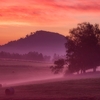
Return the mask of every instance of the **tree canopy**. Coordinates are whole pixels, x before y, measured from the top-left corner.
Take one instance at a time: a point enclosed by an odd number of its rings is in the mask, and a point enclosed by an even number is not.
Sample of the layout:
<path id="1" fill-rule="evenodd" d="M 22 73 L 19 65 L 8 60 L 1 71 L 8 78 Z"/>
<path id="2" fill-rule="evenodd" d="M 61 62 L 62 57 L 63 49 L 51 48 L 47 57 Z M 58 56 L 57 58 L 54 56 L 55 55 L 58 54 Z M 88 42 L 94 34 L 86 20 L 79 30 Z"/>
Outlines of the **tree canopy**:
<path id="1" fill-rule="evenodd" d="M 62 72 L 64 67 L 65 61 L 64 59 L 59 59 L 56 61 L 54 61 L 54 66 L 50 66 L 50 67 L 55 74 L 59 74 L 57 73 Z"/>
<path id="2" fill-rule="evenodd" d="M 100 65 L 100 31 L 99 26 L 100 25 L 96 24 L 95 25 L 85 22 L 84 23 L 78 24 L 77 28 L 74 28 L 69 31 L 70 35 L 66 37 L 67 41 L 65 45 L 66 49 L 66 61 L 68 65 L 68 69 L 72 72 L 75 72 L 81 70 L 84 72 L 85 72 L 85 70 L 92 68 L 93 68 L 95 72 L 96 68 L 96 67 Z"/>
<path id="3" fill-rule="evenodd" d="M 78 24 L 76 28 L 72 28 L 69 32 L 69 36 L 66 36 L 66 41 L 65 45 L 66 49 L 66 64 L 68 72 L 72 73 L 82 71 L 80 72 L 84 72 L 88 69 L 92 69 L 93 67 L 93 71 L 96 71 L 96 69 L 99 65 L 100 67 L 100 29 L 98 24 L 93 24 L 95 25 L 88 23 L 90 22 L 86 22 Z M 56 66 L 51 68 L 56 71 L 61 71 L 59 70 L 65 67 L 60 67 L 60 68 Z M 61 63 L 60 62 L 59 59 L 57 62 Z"/>

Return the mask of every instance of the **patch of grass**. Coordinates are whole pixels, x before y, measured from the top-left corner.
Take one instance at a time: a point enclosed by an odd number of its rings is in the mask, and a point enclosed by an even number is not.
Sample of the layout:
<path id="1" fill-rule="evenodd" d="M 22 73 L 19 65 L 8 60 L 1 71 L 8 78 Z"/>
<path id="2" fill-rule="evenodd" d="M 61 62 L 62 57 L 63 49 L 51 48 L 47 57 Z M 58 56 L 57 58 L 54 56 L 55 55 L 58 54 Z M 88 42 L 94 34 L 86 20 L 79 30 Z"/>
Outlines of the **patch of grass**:
<path id="1" fill-rule="evenodd" d="M 15 95 L 10 97 L 13 99 L 11 100 L 100 100 L 100 78 L 96 79 L 88 79 L 72 80 L 67 81 L 65 80 L 57 82 L 51 82 L 42 84 L 26 85 L 22 86 L 18 86 L 14 87 L 15 89 Z M 5 98 L 6 100 L 9 98 L 6 96 L 4 96 L 4 92 L 5 88 L 2 88 L 2 90 L 0 90 L 0 94 L 2 94 L 2 96 L 0 99 L 1 100 L 3 99 L 1 98 Z"/>
<path id="2" fill-rule="evenodd" d="M 12 82 L 16 82 L 15 83 L 19 81 L 21 81 L 34 80 L 42 78 L 47 75 L 48 76 L 50 76 L 52 74 L 50 68 L 48 67 L 52 64 L 51 63 L 45 62 L 37 62 L 31 61 L 15 60 L 6 60 L 0 59 L 0 83 L 4 84 L 8 84 Z"/>
<path id="3" fill-rule="evenodd" d="M 3 65 L 8 65 L 6 66 L 15 65 L 15 66 L 18 65 L 16 66 L 21 65 L 19 66 L 23 65 L 22 66 L 24 65 L 27 66 L 40 67 L 47 67 L 52 65 L 52 63 L 48 62 L 37 61 L 27 60 L 6 60 L 0 59 L 0 67 Z"/>

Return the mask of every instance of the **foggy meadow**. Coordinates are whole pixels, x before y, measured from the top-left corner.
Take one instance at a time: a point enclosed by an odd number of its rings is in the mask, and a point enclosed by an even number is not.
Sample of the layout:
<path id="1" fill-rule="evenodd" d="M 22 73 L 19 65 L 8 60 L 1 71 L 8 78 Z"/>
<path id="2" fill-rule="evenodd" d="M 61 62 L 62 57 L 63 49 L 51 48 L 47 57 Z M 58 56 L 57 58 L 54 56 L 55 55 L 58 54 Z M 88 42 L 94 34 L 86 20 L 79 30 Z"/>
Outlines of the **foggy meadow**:
<path id="1" fill-rule="evenodd" d="M 5 100 L 59 100 L 99 100 L 100 98 L 100 44 L 100 31 L 99 26 L 100 25 L 96 24 L 93 25 L 87 22 L 83 22 L 85 23 L 78 24 L 77 27 L 69 31 L 70 35 L 65 37 L 57 33 L 45 31 L 37 31 L 36 33 L 28 35 L 24 38 L 21 38 L 15 41 L 8 42 L 7 44 L 0 46 L 1 51 L 0 52 L 0 83 L 1 81 L 0 99 Z"/>
<path id="2" fill-rule="evenodd" d="M 100 0 L 0 0 L 0 100 L 100 100 Z"/>
<path id="3" fill-rule="evenodd" d="M 5 60 L 1 60 L 2 62 L 0 64 L 0 81 L 3 87 L 11 85 L 24 84 L 25 81 L 26 83 L 29 82 L 43 80 L 50 79 L 54 78 L 61 77 L 61 75 L 54 75 L 51 71 L 49 67 L 50 67 L 52 63 L 48 62 L 50 63 L 46 62 L 38 62 L 28 61 L 14 60 L 16 61 L 12 60 L 9 61 Z"/>

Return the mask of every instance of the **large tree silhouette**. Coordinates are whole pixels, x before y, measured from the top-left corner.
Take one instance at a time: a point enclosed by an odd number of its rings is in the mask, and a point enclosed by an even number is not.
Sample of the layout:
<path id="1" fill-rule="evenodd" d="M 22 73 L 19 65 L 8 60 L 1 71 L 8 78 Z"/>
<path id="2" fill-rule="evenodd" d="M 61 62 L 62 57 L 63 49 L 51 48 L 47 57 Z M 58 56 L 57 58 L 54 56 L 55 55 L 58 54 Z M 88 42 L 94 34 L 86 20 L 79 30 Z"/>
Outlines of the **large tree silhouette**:
<path id="1" fill-rule="evenodd" d="M 65 43 L 66 51 L 66 65 L 67 67 L 66 72 L 71 73 L 77 72 L 81 71 L 82 73 L 86 71 L 88 69 L 93 69 L 94 73 L 95 72 L 97 67 L 100 66 L 100 29 L 98 24 L 93 24 L 95 25 L 85 22 L 83 23 L 78 24 L 76 28 L 71 29 L 69 32 L 69 36 L 66 36 L 66 38 L 67 42 Z M 55 65 L 51 67 L 51 68 L 54 73 L 58 73 L 58 72 L 62 71 L 63 67 L 64 69 L 64 64 L 65 64 L 64 60 L 58 60 L 54 62 Z"/>
<path id="2" fill-rule="evenodd" d="M 93 69 L 95 72 L 98 65 L 99 67 L 100 63 L 100 32 L 99 25 L 97 24 L 94 25 L 86 22 L 83 23 L 79 24 L 78 23 L 77 28 L 74 28 L 69 31 L 70 35 L 66 37 L 67 41 L 65 45 L 66 49 L 66 60 L 68 68 L 69 71 L 72 72 L 78 72 L 80 69 L 83 73 L 84 72 L 88 69 L 93 68 Z"/>

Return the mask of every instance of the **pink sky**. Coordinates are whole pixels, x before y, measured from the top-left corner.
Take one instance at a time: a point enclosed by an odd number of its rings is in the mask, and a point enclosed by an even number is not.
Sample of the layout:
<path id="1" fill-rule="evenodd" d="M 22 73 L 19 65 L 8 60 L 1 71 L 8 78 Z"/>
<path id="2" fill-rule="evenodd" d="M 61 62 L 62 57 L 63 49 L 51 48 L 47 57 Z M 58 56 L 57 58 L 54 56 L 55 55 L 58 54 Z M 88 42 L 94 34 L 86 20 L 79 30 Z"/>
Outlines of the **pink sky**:
<path id="1" fill-rule="evenodd" d="M 97 23 L 100 24 L 100 0 L 0 0 L 0 44 L 3 44 L 8 42 L 9 41 L 18 39 L 21 37 L 25 37 L 26 34 L 30 34 L 30 32 L 34 32 L 37 30 L 44 30 L 57 32 L 66 36 L 68 33 L 69 29 L 76 27 L 77 24 L 83 22 Z"/>

